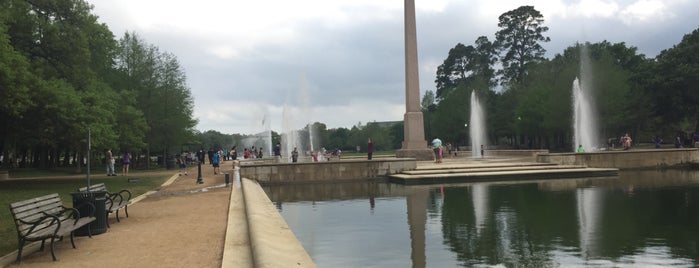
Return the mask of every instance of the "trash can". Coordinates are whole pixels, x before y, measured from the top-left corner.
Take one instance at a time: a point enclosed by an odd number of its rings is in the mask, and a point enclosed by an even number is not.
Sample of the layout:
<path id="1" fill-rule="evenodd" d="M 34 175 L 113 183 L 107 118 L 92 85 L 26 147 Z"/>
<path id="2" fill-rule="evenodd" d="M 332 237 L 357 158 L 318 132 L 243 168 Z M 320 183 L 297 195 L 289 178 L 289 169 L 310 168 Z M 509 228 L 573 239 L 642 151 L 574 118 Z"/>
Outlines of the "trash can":
<path id="1" fill-rule="evenodd" d="M 172 170 L 176 168 L 176 159 L 174 158 L 168 158 L 166 164 L 166 169 L 168 170 Z"/>
<path id="2" fill-rule="evenodd" d="M 89 227 L 92 235 L 100 234 L 107 231 L 107 227 L 106 196 L 106 191 L 92 191 L 88 192 L 73 192 L 71 193 L 73 201 L 73 207 L 78 209 L 81 217 L 85 217 L 89 215 L 91 209 L 89 205 L 82 206 L 80 205 L 87 203 L 92 203 L 95 207 L 95 214 L 96 220 L 89 224 L 82 227 L 74 232 L 75 235 L 80 236 L 88 236 L 88 227 Z"/>

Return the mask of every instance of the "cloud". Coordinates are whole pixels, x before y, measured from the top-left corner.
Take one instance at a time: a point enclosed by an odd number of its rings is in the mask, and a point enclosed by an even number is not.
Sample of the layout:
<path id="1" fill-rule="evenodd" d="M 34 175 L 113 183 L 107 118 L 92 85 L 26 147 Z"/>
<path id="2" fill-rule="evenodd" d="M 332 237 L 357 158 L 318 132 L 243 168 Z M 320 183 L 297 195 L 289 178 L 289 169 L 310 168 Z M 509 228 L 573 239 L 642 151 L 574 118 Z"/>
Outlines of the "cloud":
<path id="1" fill-rule="evenodd" d="M 631 24 L 635 22 L 657 21 L 660 20 L 670 19 L 674 15 L 668 11 L 667 7 L 662 1 L 656 0 L 641 0 L 628 6 L 623 10 L 620 13 L 622 20 L 627 24 Z"/>
<path id="2" fill-rule="evenodd" d="M 195 101 L 194 116 L 200 120 L 197 129 L 204 131 L 212 129 L 227 133 L 259 133 L 261 117 L 268 113 L 274 130 L 280 132 L 284 104 L 299 118 L 325 123 L 330 128 L 351 126 L 361 122 L 402 120 L 405 102 L 403 20 L 403 1 L 347 0 L 301 0 L 217 1 L 213 0 L 189 1 L 87 0 L 96 6 L 94 11 L 119 38 L 126 30 L 135 31 L 148 42 L 176 55 L 187 75 L 190 88 Z M 490 0 L 461 1 L 452 0 L 416 1 L 420 91 L 433 90 L 436 69 L 457 43 L 470 45 L 481 35 L 492 40 L 497 29 L 498 15 L 523 5 L 532 5 L 544 15 L 552 42 L 544 44 L 550 57 L 577 42 L 598 41 L 625 42 L 650 56 L 679 42 L 682 36 L 697 27 L 695 19 L 699 14 L 695 0 L 541 0 L 522 1 Z"/>

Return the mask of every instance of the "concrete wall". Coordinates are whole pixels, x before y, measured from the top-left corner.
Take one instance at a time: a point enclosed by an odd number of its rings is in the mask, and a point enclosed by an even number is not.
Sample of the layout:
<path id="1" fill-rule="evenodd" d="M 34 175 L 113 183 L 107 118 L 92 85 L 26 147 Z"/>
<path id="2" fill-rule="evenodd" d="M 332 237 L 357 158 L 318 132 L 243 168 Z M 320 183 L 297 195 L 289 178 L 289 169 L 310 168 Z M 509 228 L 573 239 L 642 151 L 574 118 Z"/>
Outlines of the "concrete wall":
<path id="1" fill-rule="evenodd" d="M 313 261 L 291 230 L 283 218 L 278 212 L 259 184 L 248 179 L 241 179 L 243 198 L 245 205 L 247 222 L 253 261 L 253 267 L 262 268 L 290 267 L 311 268 L 317 267 Z"/>
<path id="2" fill-rule="evenodd" d="M 317 162 L 289 163 L 266 164 L 246 165 L 241 162 L 241 177 L 254 179 L 263 184 L 288 183 L 298 183 L 359 180 L 377 178 L 382 178 L 387 175 L 397 173 L 406 170 L 411 170 L 416 169 L 417 164 L 415 159 L 407 158 L 397 158 L 393 159 L 359 160 L 348 160 Z"/>
<path id="3" fill-rule="evenodd" d="M 521 156 L 526 157 L 535 156 L 539 154 L 544 154 L 550 152 L 547 150 L 485 150 L 484 153 L 485 156 Z"/>
<path id="4" fill-rule="evenodd" d="M 552 163 L 568 165 L 584 165 L 590 167 L 627 169 L 646 168 L 658 168 L 689 165 L 699 163 L 699 150 L 695 148 L 688 148 L 686 149 L 667 149 L 645 150 L 613 151 L 608 151 L 577 153 L 558 153 L 552 154 L 546 153 L 537 155 L 537 162 L 546 163 Z"/>

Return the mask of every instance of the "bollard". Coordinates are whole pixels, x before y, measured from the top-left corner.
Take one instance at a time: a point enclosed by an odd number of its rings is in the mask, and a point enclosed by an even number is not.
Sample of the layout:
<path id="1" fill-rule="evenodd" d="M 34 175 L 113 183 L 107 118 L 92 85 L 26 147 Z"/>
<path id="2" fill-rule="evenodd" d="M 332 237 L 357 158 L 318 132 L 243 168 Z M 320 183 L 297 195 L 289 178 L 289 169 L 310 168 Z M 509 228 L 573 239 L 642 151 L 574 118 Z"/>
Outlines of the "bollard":
<path id="1" fill-rule="evenodd" d="M 198 176 L 196 182 L 198 184 L 203 184 L 203 181 L 201 173 L 201 161 L 199 161 L 198 164 Z"/>
<path id="2" fill-rule="evenodd" d="M 230 175 L 229 173 L 225 173 L 225 185 L 228 186 L 230 182 Z"/>

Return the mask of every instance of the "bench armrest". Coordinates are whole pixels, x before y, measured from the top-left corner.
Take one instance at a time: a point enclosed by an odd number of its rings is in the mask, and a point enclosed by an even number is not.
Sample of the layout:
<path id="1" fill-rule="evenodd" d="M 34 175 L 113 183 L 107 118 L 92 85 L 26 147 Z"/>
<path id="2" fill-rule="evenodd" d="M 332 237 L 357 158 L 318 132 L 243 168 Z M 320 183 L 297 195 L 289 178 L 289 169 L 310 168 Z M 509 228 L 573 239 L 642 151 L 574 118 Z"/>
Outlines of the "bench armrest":
<path id="1" fill-rule="evenodd" d="M 121 197 L 120 201 L 128 201 L 131 199 L 132 195 L 132 194 L 129 190 L 123 189 L 125 190 L 121 190 L 115 193 L 109 193 L 109 195 L 118 195 Z"/>
<path id="2" fill-rule="evenodd" d="M 58 224 L 54 231 L 54 235 L 59 230 L 61 222 L 57 215 L 53 215 L 45 212 L 41 212 L 45 215 L 35 221 L 26 221 L 22 219 L 17 220 L 23 224 L 31 225 L 31 227 L 25 231 L 27 232 L 21 235 L 26 236 L 32 233 L 36 228 L 42 224 L 47 224 L 45 225 L 50 226 L 54 224 Z M 51 220 L 47 223 L 45 222 L 50 219 Z"/>

